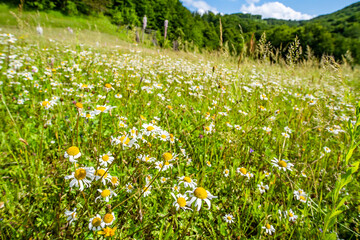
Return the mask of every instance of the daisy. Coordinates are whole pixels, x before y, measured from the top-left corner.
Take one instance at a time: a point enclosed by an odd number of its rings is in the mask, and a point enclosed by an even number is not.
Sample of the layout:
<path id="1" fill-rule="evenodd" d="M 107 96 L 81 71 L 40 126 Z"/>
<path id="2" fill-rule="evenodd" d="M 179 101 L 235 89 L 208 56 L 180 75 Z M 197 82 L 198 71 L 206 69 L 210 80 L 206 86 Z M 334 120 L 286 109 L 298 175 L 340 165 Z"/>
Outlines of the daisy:
<path id="1" fill-rule="evenodd" d="M 98 192 L 100 192 L 100 197 L 99 195 L 96 199 L 95 197 L 95 203 L 97 200 L 98 199 L 102 198 L 105 202 L 109 202 L 110 198 L 114 197 L 112 196 L 117 196 L 117 194 L 113 191 L 110 189 L 106 189 L 104 190 L 98 189 Z"/>
<path id="2" fill-rule="evenodd" d="M 132 192 L 134 188 L 132 184 L 131 183 L 127 183 L 125 187 L 127 192 L 130 193 Z"/>
<path id="3" fill-rule="evenodd" d="M 272 129 L 269 127 L 264 127 L 262 128 L 268 135 L 270 133 Z"/>
<path id="4" fill-rule="evenodd" d="M 57 103 L 51 100 L 50 101 L 47 99 L 45 99 L 45 101 L 40 102 L 40 105 L 46 109 L 46 110 L 50 109 L 53 105 L 57 105 L 55 104 Z"/>
<path id="5" fill-rule="evenodd" d="M 172 161 L 175 160 L 178 155 L 179 154 L 174 154 L 174 155 L 168 152 L 165 152 L 162 156 L 163 160 L 166 162 Z"/>
<path id="6" fill-rule="evenodd" d="M 290 138 L 290 135 L 288 133 L 284 132 L 283 131 L 282 136 L 284 136 L 286 138 Z"/>
<path id="7" fill-rule="evenodd" d="M 143 190 L 143 197 L 147 197 L 151 192 L 150 189 L 151 191 L 151 186 L 147 186 L 149 187 L 144 187 Z"/>
<path id="8" fill-rule="evenodd" d="M 271 160 L 273 166 L 278 168 L 281 172 L 281 170 L 285 171 L 287 170 L 292 171 L 291 167 L 295 166 L 287 160 L 284 159 L 280 160 L 276 159 L 278 158 L 273 158 L 275 159 Z"/>
<path id="9" fill-rule="evenodd" d="M 160 181 L 162 182 L 160 183 L 165 183 L 167 180 L 167 178 L 163 177 L 161 177 Z"/>
<path id="10" fill-rule="evenodd" d="M 159 127 L 155 126 L 156 125 L 149 123 L 151 124 L 144 124 L 142 125 L 143 129 L 140 131 L 142 131 L 144 135 L 149 136 L 149 135 L 157 132 L 158 130 L 159 132 Z"/>
<path id="11" fill-rule="evenodd" d="M 267 185 L 263 185 L 263 182 L 261 182 L 261 183 L 257 185 L 259 189 L 261 194 L 265 193 L 267 189 L 268 190 L 269 190 L 269 186 Z"/>
<path id="12" fill-rule="evenodd" d="M 109 226 L 112 225 L 115 219 L 115 217 L 114 213 L 108 213 L 106 214 L 105 214 L 103 218 L 103 223 L 104 221 L 105 225 Z"/>
<path id="13" fill-rule="evenodd" d="M 211 162 L 210 161 L 206 161 L 207 166 L 210 167 L 211 167 Z"/>
<path id="14" fill-rule="evenodd" d="M 265 177 L 268 177 L 272 174 L 266 171 L 264 171 Z"/>
<path id="15" fill-rule="evenodd" d="M 180 192 L 180 186 L 176 185 L 175 184 L 172 188 L 172 190 L 176 192 Z"/>
<path id="16" fill-rule="evenodd" d="M 120 120 L 119 123 L 119 127 L 124 128 L 126 128 L 128 126 L 124 121 Z"/>
<path id="17" fill-rule="evenodd" d="M 101 218 L 101 217 L 98 213 L 97 215 L 89 220 L 89 230 L 96 231 L 98 231 L 105 227 L 105 224 Z"/>
<path id="18" fill-rule="evenodd" d="M 104 105 L 97 105 L 95 110 L 94 111 L 95 115 L 97 115 L 101 113 L 106 113 L 110 111 L 112 109 L 117 107 L 115 106 L 107 106 L 106 104 Z"/>
<path id="19" fill-rule="evenodd" d="M 225 214 L 225 216 L 223 216 L 224 221 L 226 221 L 228 223 L 233 223 L 234 222 L 234 218 L 232 214 Z"/>
<path id="20" fill-rule="evenodd" d="M 195 179 L 191 179 L 190 177 L 183 176 L 178 178 L 180 180 L 179 182 L 179 186 L 182 182 L 183 183 L 185 188 L 189 187 L 192 188 L 196 188 L 197 184 Z"/>
<path id="21" fill-rule="evenodd" d="M 227 177 L 229 176 L 229 170 L 227 169 L 226 168 L 223 172 L 224 176 Z"/>
<path id="22" fill-rule="evenodd" d="M 161 130 L 159 133 L 159 139 L 162 141 L 168 141 L 170 139 L 170 135 L 167 131 Z"/>
<path id="23" fill-rule="evenodd" d="M 73 186 L 78 187 L 80 191 L 83 191 L 84 187 L 89 187 L 94 178 L 94 168 L 92 167 L 83 167 L 75 170 L 75 172 L 72 172 L 72 174 L 64 177 L 66 180 L 71 179 L 70 185 L 71 189 Z"/>
<path id="24" fill-rule="evenodd" d="M 242 167 L 241 168 L 237 168 L 237 173 L 238 173 L 242 176 L 247 176 L 247 172 L 246 168 Z"/>
<path id="25" fill-rule="evenodd" d="M 100 178 L 101 180 L 101 182 L 105 185 L 106 185 L 106 181 L 109 182 L 111 182 L 111 176 L 107 171 L 106 169 L 99 169 L 95 171 L 95 179 L 97 182 Z"/>
<path id="26" fill-rule="evenodd" d="M 214 130 L 215 126 L 215 124 L 212 122 L 209 126 L 205 126 L 204 129 L 205 133 L 208 134 L 215 132 L 215 128 Z"/>
<path id="27" fill-rule="evenodd" d="M 330 148 L 326 147 L 323 148 L 326 153 L 330 153 L 331 152 Z"/>
<path id="28" fill-rule="evenodd" d="M 100 165 L 106 167 L 111 164 L 112 164 L 113 160 L 114 162 L 114 157 L 113 157 L 111 152 L 109 151 L 108 153 L 104 154 L 99 157 Z"/>
<path id="29" fill-rule="evenodd" d="M 195 207 L 197 207 L 197 211 L 201 210 L 202 200 L 206 202 L 208 206 L 208 209 L 210 209 L 211 205 L 210 199 L 217 198 L 217 196 L 213 196 L 210 192 L 201 187 L 196 187 L 198 188 L 195 188 L 191 191 L 187 191 L 189 194 L 191 198 L 191 199 L 188 204 L 188 206 L 191 206 L 194 201 L 195 203 Z"/>
<path id="30" fill-rule="evenodd" d="M 118 186 L 119 185 L 119 181 L 118 177 L 114 176 L 112 176 L 111 179 L 111 183 L 113 186 L 114 187 Z"/>
<path id="31" fill-rule="evenodd" d="M 115 94 L 115 98 L 119 99 L 122 98 L 122 95 L 118 93 L 119 94 Z"/>
<path id="32" fill-rule="evenodd" d="M 272 235 L 272 233 L 275 233 L 275 230 L 273 226 L 269 224 L 266 224 L 266 225 L 261 228 L 264 229 L 265 229 L 267 234 Z"/>
<path id="33" fill-rule="evenodd" d="M 175 201 L 173 202 L 173 206 L 175 206 L 177 211 L 181 208 L 181 209 L 185 210 L 190 209 L 188 210 L 193 210 L 191 209 L 192 208 L 186 207 L 187 201 L 187 196 L 185 195 L 183 195 L 179 193 L 175 196 L 174 192 L 173 194 L 172 192 L 171 194 Z"/>
<path id="34" fill-rule="evenodd" d="M 75 207 L 73 211 L 65 210 L 65 214 L 67 218 L 68 223 L 69 221 L 69 226 L 73 221 L 77 220 L 76 215 L 76 209 Z"/>
<path id="35" fill-rule="evenodd" d="M 285 211 L 285 216 L 288 216 L 289 217 L 289 221 L 291 222 L 295 222 L 298 217 L 299 216 L 295 215 L 293 211 L 292 210 L 291 208 L 289 211 Z"/>

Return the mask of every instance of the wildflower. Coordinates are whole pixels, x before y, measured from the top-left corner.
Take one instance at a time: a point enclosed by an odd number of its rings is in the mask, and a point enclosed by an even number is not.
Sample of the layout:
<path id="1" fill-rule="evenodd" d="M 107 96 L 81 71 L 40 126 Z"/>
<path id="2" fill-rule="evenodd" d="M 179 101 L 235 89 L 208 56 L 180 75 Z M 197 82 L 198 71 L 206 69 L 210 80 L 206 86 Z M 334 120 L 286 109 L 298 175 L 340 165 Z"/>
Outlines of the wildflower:
<path id="1" fill-rule="evenodd" d="M 267 189 L 268 190 L 269 190 L 269 186 L 267 185 L 263 185 L 263 182 L 261 182 L 261 183 L 257 185 L 259 189 L 261 194 L 265 193 Z"/>
<path id="2" fill-rule="evenodd" d="M 285 211 L 285 215 L 289 217 L 289 221 L 291 222 L 295 222 L 298 217 L 299 216 L 295 215 L 293 211 L 292 210 L 291 208 L 289 211 Z"/>
<path id="3" fill-rule="evenodd" d="M 270 133 L 272 129 L 269 127 L 264 127 L 262 128 L 268 135 Z"/>
<path id="4" fill-rule="evenodd" d="M 104 85 L 104 89 L 107 91 L 114 90 L 114 89 L 111 84 L 108 83 Z"/>
<path id="5" fill-rule="evenodd" d="M 261 100 L 268 100 L 267 96 L 265 94 L 261 94 L 260 97 Z"/>
<path id="6" fill-rule="evenodd" d="M 287 160 L 281 159 L 283 160 L 278 160 L 277 158 L 273 158 L 275 159 L 271 160 L 273 166 L 276 167 L 280 170 L 286 171 L 287 170 L 292 171 L 291 167 L 295 166 Z"/>
<path id="7" fill-rule="evenodd" d="M 163 177 L 161 177 L 160 181 L 162 182 L 160 183 L 165 183 L 167 180 L 167 178 Z"/>
<path id="8" fill-rule="evenodd" d="M 182 176 L 183 177 L 179 177 L 179 186 L 182 182 L 183 183 L 185 188 L 189 187 L 192 188 L 196 188 L 197 184 L 195 179 L 191 179 L 190 177 Z"/>
<path id="9" fill-rule="evenodd" d="M 112 176 L 111 179 L 111 183 L 113 186 L 114 187 L 118 186 L 119 185 L 119 181 L 118 177 L 114 176 Z"/>
<path id="10" fill-rule="evenodd" d="M 151 124 L 144 124 L 142 125 L 143 129 L 140 131 L 142 131 L 144 135 L 148 136 L 153 133 L 157 133 L 155 132 L 159 131 L 159 127 L 156 126 L 150 123 Z"/>
<path id="11" fill-rule="evenodd" d="M 210 167 L 211 167 L 211 162 L 210 161 L 206 161 L 207 166 Z"/>
<path id="12" fill-rule="evenodd" d="M 109 227 L 105 227 L 107 228 L 103 228 L 101 232 L 100 230 L 98 233 L 100 235 L 104 235 L 104 237 L 113 237 L 115 234 L 115 230 L 116 232 L 117 227 L 114 227 L 113 229 Z"/>
<path id="13" fill-rule="evenodd" d="M 326 153 L 330 153 L 331 152 L 330 148 L 326 147 L 323 148 Z"/>
<path id="14" fill-rule="evenodd" d="M 224 221 L 226 221 L 228 223 L 233 223 L 234 222 L 234 218 L 232 214 L 225 214 L 225 216 L 223 216 Z"/>
<path id="15" fill-rule="evenodd" d="M 119 94 L 115 94 L 115 98 L 119 99 L 122 98 L 122 95 L 118 93 Z"/>
<path id="16" fill-rule="evenodd" d="M 130 193 L 132 192 L 134 187 L 133 186 L 131 183 L 127 183 L 125 187 L 127 192 Z"/>
<path id="17" fill-rule="evenodd" d="M 73 211 L 65 210 L 65 214 L 67 217 L 67 221 L 69 222 L 69 226 L 73 221 L 77 220 L 76 215 L 76 209 L 75 207 Z"/>
<path id="18" fill-rule="evenodd" d="M 55 104 L 57 103 L 51 100 L 50 101 L 47 99 L 45 99 L 45 101 L 40 102 L 40 105 L 46 109 L 46 110 L 50 109 L 53 105 L 57 105 Z"/>
<path id="19" fill-rule="evenodd" d="M 151 186 L 146 186 L 148 187 L 144 187 L 143 190 L 143 196 L 146 197 L 151 193 L 150 189 L 151 191 Z"/>
<path id="20" fill-rule="evenodd" d="M 115 106 L 107 106 L 106 104 L 104 105 L 97 105 L 96 109 L 94 111 L 95 115 L 97 115 L 101 113 L 106 113 L 110 111 L 112 109 L 117 107 Z"/>
<path id="21" fill-rule="evenodd" d="M 284 132 L 283 131 L 282 136 L 284 136 L 286 138 L 290 138 L 290 135 L 288 133 Z"/>
<path id="22" fill-rule="evenodd" d="M 294 191 L 294 197 L 298 200 L 305 203 L 307 200 L 307 194 L 301 189 Z"/>
<path id="23" fill-rule="evenodd" d="M 106 214 L 105 214 L 103 218 L 103 223 L 104 221 L 105 225 L 112 225 L 113 221 L 114 223 L 115 217 L 114 213 L 108 213 Z"/>
<path id="24" fill-rule="evenodd" d="M 206 202 L 208 206 L 208 209 L 210 209 L 211 205 L 210 199 L 217 198 L 217 196 L 213 196 L 210 192 L 201 187 L 196 187 L 198 188 L 195 188 L 191 191 L 186 191 L 189 192 L 191 199 L 188 204 L 188 206 L 191 206 L 192 203 L 195 202 L 195 207 L 197 207 L 197 211 L 201 210 L 202 200 Z"/>
<path id="25" fill-rule="evenodd" d="M 100 179 L 101 179 L 101 182 L 105 185 L 106 185 L 106 181 L 111 182 L 111 176 L 107 171 L 106 169 L 99 169 L 95 171 L 95 177 L 96 181 Z"/>
<path id="26" fill-rule="evenodd" d="M 101 218 L 101 217 L 98 213 L 97 215 L 89 220 L 89 230 L 95 231 L 99 231 L 101 229 L 105 227 L 105 224 Z"/>
<path id="27" fill-rule="evenodd" d="M 114 162 L 114 157 L 112 155 L 110 151 L 109 152 L 100 156 L 99 159 L 100 165 L 106 167 L 111 164 L 112 164 L 113 160 Z"/>
<path id="28" fill-rule="evenodd" d="M 163 130 L 159 132 L 159 139 L 162 141 L 166 141 L 170 139 L 170 134 L 166 131 Z"/>
<path id="29" fill-rule="evenodd" d="M 117 194 L 113 191 L 111 189 L 107 189 L 103 190 L 99 189 L 98 190 L 100 193 L 100 197 L 99 195 L 96 199 L 95 197 L 95 201 L 96 203 L 97 199 L 104 198 L 102 199 L 106 202 L 109 202 L 110 198 L 114 197 L 112 196 L 117 196 Z"/>
<path id="30" fill-rule="evenodd" d="M 246 173 L 247 175 L 247 171 L 246 168 L 242 167 L 241 168 L 237 168 L 237 174 L 238 172 L 241 176 L 247 176 Z"/>
<path id="31" fill-rule="evenodd" d="M 225 169 L 223 173 L 225 177 L 228 177 L 229 175 L 229 170 L 227 169 Z"/>
<path id="32" fill-rule="evenodd" d="M 89 187 L 94 178 L 94 168 L 92 167 L 83 167 L 75 170 L 71 175 L 65 176 L 65 179 L 72 179 L 72 182 L 71 180 L 70 184 L 71 189 L 73 186 L 78 187 L 80 191 L 83 191 L 85 184 L 85 187 Z"/>
<path id="33" fill-rule="evenodd" d="M 163 160 L 166 162 L 172 161 L 175 160 L 178 155 L 177 154 L 173 155 L 171 153 L 167 152 L 165 152 L 162 156 Z"/>
<path id="34" fill-rule="evenodd" d="M 175 196 L 174 192 L 173 194 L 172 192 L 171 194 L 175 201 L 173 202 L 173 206 L 175 206 L 177 211 L 181 208 L 181 209 L 186 210 L 186 209 L 193 210 L 190 208 L 186 207 L 187 201 L 187 196 L 185 195 L 180 194 L 180 193 Z"/>
<path id="35" fill-rule="evenodd" d="M 273 226 L 269 224 L 266 224 L 266 225 L 261 228 L 264 229 L 265 229 L 267 234 L 272 235 L 272 233 L 275 233 L 275 230 Z"/>
<path id="36" fill-rule="evenodd" d="M 268 177 L 272 174 L 266 171 L 264 171 L 265 177 Z"/>
<path id="37" fill-rule="evenodd" d="M 204 129 L 206 134 L 209 134 L 215 132 L 215 128 L 214 130 L 215 126 L 216 125 L 212 122 L 209 126 L 205 126 L 205 128 Z"/>
<path id="38" fill-rule="evenodd" d="M 180 186 L 176 185 L 175 184 L 172 188 L 173 191 L 178 192 L 180 191 Z"/>

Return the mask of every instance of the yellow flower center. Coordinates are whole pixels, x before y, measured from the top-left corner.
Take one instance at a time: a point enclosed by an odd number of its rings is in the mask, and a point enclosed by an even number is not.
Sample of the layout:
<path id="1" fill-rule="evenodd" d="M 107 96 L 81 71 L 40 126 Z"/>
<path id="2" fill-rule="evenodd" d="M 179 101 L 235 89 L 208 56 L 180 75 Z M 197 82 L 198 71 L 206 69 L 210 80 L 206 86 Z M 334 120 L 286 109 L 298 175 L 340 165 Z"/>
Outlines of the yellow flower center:
<path id="1" fill-rule="evenodd" d="M 167 161 L 166 160 L 165 165 L 169 165 L 169 162 Z"/>
<path id="2" fill-rule="evenodd" d="M 266 224 L 266 228 L 269 229 L 271 228 L 271 225 L 270 224 Z"/>
<path id="3" fill-rule="evenodd" d="M 102 106 L 98 107 L 95 109 L 98 110 L 102 112 L 104 112 L 106 109 L 106 107 Z"/>
<path id="4" fill-rule="evenodd" d="M 248 171 L 244 168 L 240 168 L 240 170 L 239 171 L 243 174 L 245 175 L 247 172 Z"/>
<path id="5" fill-rule="evenodd" d="M 50 102 L 48 101 L 43 101 L 42 104 L 43 107 L 46 107 L 50 105 Z"/>
<path id="6" fill-rule="evenodd" d="M 289 215 L 291 217 L 295 216 L 290 212 Z"/>
<path id="7" fill-rule="evenodd" d="M 205 189 L 201 187 L 199 187 L 195 189 L 194 194 L 197 198 L 204 199 L 206 199 L 208 195 Z"/>
<path id="8" fill-rule="evenodd" d="M 229 220 L 232 220 L 232 217 L 231 216 L 227 216 L 228 221 Z"/>
<path id="9" fill-rule="evenodd" d="M 118 182 L 118 178 L 114 176 L 111 178 L 111 180 L 112 184 L 116 184 Z"/>
<path id="10" fill-rule="evenodd" d="M 167 161 L 171 160 L 173 156 L 171 155 L 173 154 L 167 152 L 162 155 L 162 156 L 165 161 Z"/>
<path id="11" fill-rule="evenodd" d="M 71 147 L 67 149 L 67 154 L 71 156 L 76 156 L 80 152 L 78 147 L 74 146 Z"/>
<path id="12" fill-rule="evenodd" d="M 166 139 L 167 136 L 163 134 L 162 133 L 161 138 Z"/>
<path id="13" fill-rule="evenodd" d="M 303 196 L 300 196 L 300 199 L 304 201 L 307 199 Z"/>
<path id="14" fill-rule="evenodd" d="M 111 223 L 113 221 L 114 217 L 112 214 L 108 213 L 104 216 L 104 219 L 103 219 L 105 223 Z"/>
<path id="15" fill-rule="evenodd" d="M 86 118 L 90 118 L 91 116 L 92 115 L 88 113 L 87 115 L 86 113 Z"/>
<path id="16" fill-rule="evenodd" d="M 130 142 L 130 139 L 128 138 L 125 137 L 127 136 L 122 136 L 120 139 L 121 142 L 126 145 Z"/>
<path id="17" fill-rule="evenodd" d="M 111 87 L 112 89 L 112 85 L 108 83 L 104 85 L 106 86 L 105 87 L 110 89 Z"/>
<path id="18" fill-rule="evenodd" d="M 192 181 L 190 177 L 184 177 L 183 180 L 189 183 L 193 182 Z"/>
<path id="19" fill-rule="evenodd" d="M 153 126 L 149 126 L 145 129 L 147 129 L 147 131 L 151 131 L 155 129 Z"/>
<path id="20" fill-rule="evenodd" d="M 76 105 L 77 108 L 83 108 L 83 104 L 79 102 L 77 102 Z"/>
<path id="21" fill-rule="evenodd" d="M 110 196 L 111 193 L 109 189 L 105 189 L 107 190 L 103 190 L 101 194 L 102 197 L 104 198 Z"/>
<path id="22" fill-rule="evenodd" d="M 75 174 L 74 175 L 77 180 L 81 180 L 85 178 L 86 176 L 86 170 L 82 168 L 77 169 L 75 170 Z"/>
<path id="23" fill-rule="evenodd" d="M 186 202 L 185 198 L 181 197 L 180 196 L 177 200 L 177 204 L 178 203 L 180 207 L 185 207 L 186 203 Z"/>
<path id="24" fill-rule="evenodd" d="M 206 131 L 210 131 L 210 129 L 207 125 L 205 128 Z"/>
<path id="25" fill-rule="evenodd" d="M 286 168 L 287 167 L 287 163 L 285 161 L 281 160 L 278 162 L 279 167 L 280 166 Z"/>
<path id="26" fill-rule="evenodd" d="M 128 185 L 128 189 L 132 189 L 134 187 L 132 185 Z"/>
<path id="27" fill-rule="evenodd" d="M 109 156 L 107 155 L 103 155 L 102 158 L 103 161 L 108 161 L 109 160 Z"/>
<path id="28" fill-rule="evenodd" d="M 108 174 L 104 169 L 100 169 L 96 171 L 95 175 L 102 177 L 103 175 L 103 178 L 107 178 Z"/>
<path id="29" fill-rule="evenodd" d="M 95 228 L 96 227 L 100 226 L 101 222 L 101 219 L 98 217 L 97 217 L 92 220 L 92 224 Z"/>
<path id="30" fill-rule="evenodd" d="M 82 87 L 83 88 L 87 88 L 89 86 L 86 84 L 82 84 L 81 88 Z"/>

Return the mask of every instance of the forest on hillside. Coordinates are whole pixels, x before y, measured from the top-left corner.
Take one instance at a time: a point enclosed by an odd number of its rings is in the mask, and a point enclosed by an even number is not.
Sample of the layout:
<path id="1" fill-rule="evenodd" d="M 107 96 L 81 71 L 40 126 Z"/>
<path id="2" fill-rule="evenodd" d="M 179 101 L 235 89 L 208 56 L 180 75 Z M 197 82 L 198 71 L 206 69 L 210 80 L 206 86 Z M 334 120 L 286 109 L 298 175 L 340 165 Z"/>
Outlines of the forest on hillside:
<path id="1" fill-rule="evenodd" d="M 146 29 L 156 30 L 156 37 L 159 44 L 172 47 L 175 40 L 180 49 L 188 43 L 200 50 L 224 50 L 233 55 L 242 55 L 262 58 L 266 57 L 276 61 L 276 58 L 284 57 L 296 44 L 300 44 L 298 49 L 299 59 L 313 55 L 320 58 L 324 55 L 333 55 L 339 62 L 345 58 L 349 62 L 360 64 L 360 1 L 334 13 L 322 16 L 306 21 L 292 21 L 272 19 L 262 19 L 260 15 L 243 14 L 239 13 L 223 15 L 208 12 L 202 15 L 190 11 L 178 0 L 71 0 L 1 0 L 1 2 L 14 6 L 22 6 L 25 10 L 54 11 L 59 11 L 67 15 L 91 15 L 96 16 L 103 15 L 109 17 L 113 24 L 130 28 L 138 27 L 143 28 L 143 19 L 146 15 Z M 164 20 L 168 20 L 167 37 L 164 41 Z"/>

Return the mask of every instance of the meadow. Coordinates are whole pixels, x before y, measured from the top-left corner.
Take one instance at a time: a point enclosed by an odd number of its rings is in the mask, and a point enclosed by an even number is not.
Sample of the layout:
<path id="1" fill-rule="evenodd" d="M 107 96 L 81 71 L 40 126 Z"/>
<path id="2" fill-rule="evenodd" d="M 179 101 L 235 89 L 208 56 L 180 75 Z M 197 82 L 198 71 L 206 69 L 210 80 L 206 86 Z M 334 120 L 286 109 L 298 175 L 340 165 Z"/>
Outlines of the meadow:
<path id="1" fill-rule="evenodd" d="M 0 199 L 0 239 L 7 239 L 295 239 L 360 239 L 359 153 L 357 148 L 360 134 L 359 69 L 337 63 L 329 56 L 319 63 L 312 59 L 296 64 L 272 64 L 268 61 L 244 59 L 239 65 L 235 59 L 216 54 L 185 53 L 159 49 L 152 50 L 130 43 L 103 44 L 108 38 L 93 32 L 82 32 L 85 44 L 79 40 L 81 33 L 75 36 L 65 35 L 65 29 L 49 31 L 43 36 L 21 32 L 13 28 L 3 28 L 0 37 L 1 138 Z"/>

